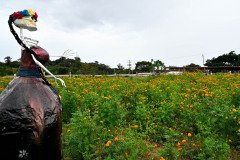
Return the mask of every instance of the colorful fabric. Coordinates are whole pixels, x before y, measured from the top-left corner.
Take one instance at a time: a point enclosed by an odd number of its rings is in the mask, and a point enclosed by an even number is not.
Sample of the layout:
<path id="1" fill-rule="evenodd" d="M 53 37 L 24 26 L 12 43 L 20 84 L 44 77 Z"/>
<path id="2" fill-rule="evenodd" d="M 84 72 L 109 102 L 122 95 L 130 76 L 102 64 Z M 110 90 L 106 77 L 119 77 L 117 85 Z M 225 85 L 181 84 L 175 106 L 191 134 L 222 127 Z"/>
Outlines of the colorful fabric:
<path id="1" fill-rule="evenodd" d="M 37 21 L 38 16 L 37 12 L 36 12 L 31 9 L 26 10 L 25 8 L 25 10 L 16 12 L 13 13 L 14 18 L 17 19 L 23 19 L 21 18 L 26 17 L 30 16 Z"/>
<path id="2" fill-rule="evenodd" d="M 30 16 L 34 16 L 35 14 L 35 12 L 31 9 L 29 9 L 27 10 L 30 15 Z"/>

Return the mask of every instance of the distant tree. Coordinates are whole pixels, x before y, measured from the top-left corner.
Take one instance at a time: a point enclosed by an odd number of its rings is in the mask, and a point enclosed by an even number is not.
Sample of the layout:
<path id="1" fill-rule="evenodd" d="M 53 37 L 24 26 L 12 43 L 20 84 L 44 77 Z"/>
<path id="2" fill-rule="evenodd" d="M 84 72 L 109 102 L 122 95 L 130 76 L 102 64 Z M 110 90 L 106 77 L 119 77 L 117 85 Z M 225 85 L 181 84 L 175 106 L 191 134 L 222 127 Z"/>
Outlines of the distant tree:
<path id="1" fill-rule="evenodd" d="M 18 68 L 20 66 L 20 62 L 18 61 L 12 61 L 9 66 L 13 68 Z"/>
<path id="2" fill-rule="evenodd" d="M 125 68 L 119 63 L 117 66 L 117 67 L 119 70 L 123 70 Z"/>
<path id="3" fill-rule="evenodd" d="M 5 63 L 8 65 L 10 65 L 11 61 L 12 58 L 9 56 L 8 56 L 4 58 Z"/>
<path id="4" fill-rule="evenodd" d="M 158 60 L 157 60 L 155 61 L 154 62 L 153 66 L 154 64 L 154 68 L 155 66 L 157 70 L 159 70 L 160 66 L 162 70 L 164 66 L 164 63 L 162 61 Z"/>
<path id="5" fill-rule="evenodd" d="M 139 61 L 141 62 L 137 62 L 135 66 L 135 69 L 138 73 L 138 71 L 141 72 L 148 72 L 152 71 L 152 66 L 154 65 L 150 62 L 146 61 Z"/>
<path id="6" fill-rule="evenodd" d="M 202 66 L 192 63 L 183 67 L 192 67 L 195 68 L 200 67 Z"/>
<path id="7" fill-rule="evenodd" d="M 206 61 L 205 65 L 208 66 L 240 66 L 240 54 L 236 54 L 235 51 L 232 51 L 227 54 L 224 54 L 220 56 L 219 56 L 216 58 L 214 58 L 206 60 Z"/>
<path id="8" fill-rule="evenodd" d="M 81 59 L 78 57 L 76 57 L 74 58 L 76 62 L 81 62 Z"/>

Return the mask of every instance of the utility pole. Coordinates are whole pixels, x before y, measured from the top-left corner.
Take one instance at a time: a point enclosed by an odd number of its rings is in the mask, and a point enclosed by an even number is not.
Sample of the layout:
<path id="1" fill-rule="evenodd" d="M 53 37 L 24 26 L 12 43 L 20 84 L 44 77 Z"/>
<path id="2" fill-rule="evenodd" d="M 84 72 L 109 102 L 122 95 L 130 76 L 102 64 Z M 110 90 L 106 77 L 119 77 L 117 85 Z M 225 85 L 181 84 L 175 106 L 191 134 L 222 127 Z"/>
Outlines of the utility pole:
<path id="1" fill-rule="evenodd" d="M 132 61 L 128 60 L 128 64 L 127 64 L 129 68 L 129 73 L 131 73 L 131 62 Z"/>
<path id="2" fill-rule="evenodd" d="M 202 54 L 203 61 L 203 65 L 204 67 L 205 60 L 204 59 L 204 55 Z"/>

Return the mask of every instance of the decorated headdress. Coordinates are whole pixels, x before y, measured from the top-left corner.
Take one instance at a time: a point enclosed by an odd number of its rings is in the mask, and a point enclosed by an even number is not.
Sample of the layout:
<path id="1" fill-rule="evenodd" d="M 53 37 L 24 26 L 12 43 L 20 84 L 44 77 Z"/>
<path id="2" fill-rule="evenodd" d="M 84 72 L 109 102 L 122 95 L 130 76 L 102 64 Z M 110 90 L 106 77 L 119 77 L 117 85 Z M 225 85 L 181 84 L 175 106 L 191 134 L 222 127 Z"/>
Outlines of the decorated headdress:
<path id="1" fill-rule="evenodd" d="M 37 29 L 36 24 L 38 17 L 38 16 L 37 12 L 36 12 L 31 9 L 27 9 L 26 11 L 26 9 L 22 11 L 14 12 L 12 15 L 14 24 L 18 27 L 20 28 L 27 29 L 30 31 L 36 31 Z"/>

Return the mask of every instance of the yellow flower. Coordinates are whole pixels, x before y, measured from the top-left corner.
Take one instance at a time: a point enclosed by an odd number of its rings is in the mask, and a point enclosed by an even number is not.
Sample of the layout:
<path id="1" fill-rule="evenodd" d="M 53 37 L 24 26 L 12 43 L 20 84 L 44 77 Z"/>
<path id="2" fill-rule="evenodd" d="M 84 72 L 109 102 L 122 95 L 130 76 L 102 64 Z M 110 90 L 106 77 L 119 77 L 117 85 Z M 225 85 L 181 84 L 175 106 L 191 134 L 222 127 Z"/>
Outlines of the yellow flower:
<path id="1" fill-rule="evenodd" d="M 177 144 L 178 147 L 182 145 L 181 144 L 179 141 Z"/>
<path id="2" fill-rule="evenodd" d="M 193 135 L 190 133 L 188 133 L 187 136 L 190 137 Z"/>
<path id="3" fill-rule="evenodd" d="M 161 157 L 160 156 L 160 160 L 165 160 L 165 158 Z"/>
<path id="4" fill-rule="evenodd" d="M 140 127 L 138 125 L 134 125 L 133 127 L 134 129 L 138 129 Z"/>

